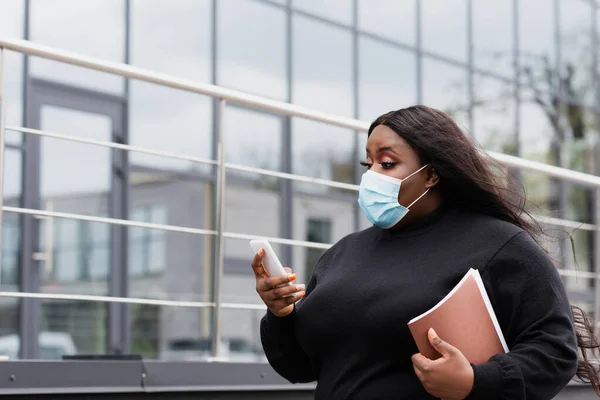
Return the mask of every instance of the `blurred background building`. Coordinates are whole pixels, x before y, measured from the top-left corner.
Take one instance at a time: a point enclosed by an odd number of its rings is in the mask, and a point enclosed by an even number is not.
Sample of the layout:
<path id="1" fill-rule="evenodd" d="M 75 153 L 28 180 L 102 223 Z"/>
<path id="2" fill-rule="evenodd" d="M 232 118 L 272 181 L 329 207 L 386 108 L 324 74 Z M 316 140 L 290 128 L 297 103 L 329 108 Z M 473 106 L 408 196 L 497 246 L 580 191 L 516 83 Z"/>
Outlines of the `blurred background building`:
<path id="1" fill-rule="evenodd" d="M 593 174 L 598 174 L 598 71 L 599 3 L 587 0 L 0 0 L 0 36 L 25 40 L 201 82 L 210 83 L 343 116 L 369 121 L 386 111 L 420 103 L 446 111 L 484 148 Z M 213 238 L 146 228 L 116 230 L 107 224 L 58 218 L 36 218 L 5 212 L 2 228 L 2 291 L 109 295 L 111 270 L 120 275 L 129 296 L 156 299 L 211 301 L 213 294 Z M 4 202 L 8 205 L 203 229 L 214 229 L 214 172 L 209 166 L 132 152 L 127 156 L 109 149 L 10 131 L 7 135 L 4 176 Z M 210 98 L 9 52 L 5 69 L 8 124 L 100 140 L 107 140 L 196 157 L 215 158 L 215 103 Z M 0 352 L 17 358 L 20 343 L 27 342 L 22 358 L 59 358 L 62 354 L 131 352 L 158 359 L 205 359 L 210 352 L 211 311 L 146 305 L 109 306 L 104 303 L 45 300 L 35 302 L 4 298 L 0 302 Z M 358 183 L 366 134 L 229 105 L 223 117 L 227 162 L 348 183 Z M 227 173 L 225 231 L 331 244 L 352 231 L 369 226 L 357 208 L 355 192 L 231 171 Z M 595 258 L 594 231 L 596 197 L 592 191 L 538 174 L 515 170 L 527 189 L 530 211 L 543 221 L 573 302 L 593 313 Z M 263 361 L 258 326 L 263 310 L 224 309 L 221 316 L 224 356 L 233 361 Z M 258 304 L 250 262 L 252 253 L 246 240 L 226 239 L 221 299 L 227 303 Z M 306 282 L 322 250 L 274 246 L 283 261 Z M 573 233 L 577 264 L 565 231 Z M 108 341 L 110 331 L 122 332 L 117 341 Z"/>

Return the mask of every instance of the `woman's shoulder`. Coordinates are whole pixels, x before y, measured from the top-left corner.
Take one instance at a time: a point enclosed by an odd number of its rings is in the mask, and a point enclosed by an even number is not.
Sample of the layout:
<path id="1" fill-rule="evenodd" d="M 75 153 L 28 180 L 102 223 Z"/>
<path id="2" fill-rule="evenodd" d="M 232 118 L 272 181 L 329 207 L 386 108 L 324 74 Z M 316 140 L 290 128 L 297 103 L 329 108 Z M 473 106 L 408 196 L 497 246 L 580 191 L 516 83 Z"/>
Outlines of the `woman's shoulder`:
<path id="1" fill-rule="evenodd" d="M 523 228 L 511 222 L 503 220 L 499 218 L 467 210 L 458 210 L 455 215 L 455 221 L 456 229 L 460 230 L 463 234 L 474 235 L 484 240 L 494 242 L 505 243 L 517 235 L 525 231 Z"/>

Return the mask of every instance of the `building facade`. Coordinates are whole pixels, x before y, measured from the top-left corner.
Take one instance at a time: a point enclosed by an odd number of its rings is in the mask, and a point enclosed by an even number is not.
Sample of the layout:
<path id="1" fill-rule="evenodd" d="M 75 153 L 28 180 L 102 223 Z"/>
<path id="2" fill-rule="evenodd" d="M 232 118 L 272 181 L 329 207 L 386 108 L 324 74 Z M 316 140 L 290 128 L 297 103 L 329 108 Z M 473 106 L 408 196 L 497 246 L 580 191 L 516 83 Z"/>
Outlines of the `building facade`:
<path id="1" fill-rule="evenodd" d="M 0 34 L 205 83 L 210 83 L 343 116 L 370 121 L 385 111 L 422 103 L 450 113 L 469 136 L 488 149 L 594 174 L 598 174 L 598 65 L 599 3 L 585 0 L 517 0 L 500 2 L 477 0 L 157 0 L 0 0 Z M 345 183 L 358 183 L 366 134 L 229 105 L 220 128 L 215 124 L 216 104 L 211 98 L 8 52 L 4 76 L 8 124 L 97 140 L 105 140 L 198 158 L 215 159 L 217 129 L 224 133 L 227 162 Z M 213 299 L 214 248 L 213 237 L 148 228 L 116 228 L 105 223 L 3 214 L 1 290 L 55 293 L 108 295 L 118 291 L 134 298 L 205 301 Z M 211 167 L 186 160 L 119 151 L 8 130 L 6 143 L 4 177 L 5 205 L 210 230 L 215 226 L 215 173 Z M 210 309 L 204 309 L 46 300 L 1 299 L 0 352 L 23 358 L 55 358 L 64 353 L 137 353 L 156 359 L 204 359 L 209 354 L 212 326 Z M 353 191 L 229 170 L 225 200 L 225 231 L 330 244 L 367 224 L 359 211 Z M 527 190 L 529 210 L 547 224 L 548 245 L 556 255 L 573 301 L 592 313 L 595 305 L 594 281 L 572 271 L 595 272 L 595 194 L 587 189 L 526 171 L 515 171 Z M 258 333 L 261 310 L 224 309 L 220 320 L 226 359 L 263 361 Z M 259 304 L 249 263 L 252 255 L 246 240 L 227 239 L 220 292 L 223 303 Z M 307 281 L 321 250 L 280 245 L 274 249 L 298 273 L 300 281 Z M 574 254 L 565 231 L 574 237 Z M 27 349 L 18 355 L 19 339 Z"/>

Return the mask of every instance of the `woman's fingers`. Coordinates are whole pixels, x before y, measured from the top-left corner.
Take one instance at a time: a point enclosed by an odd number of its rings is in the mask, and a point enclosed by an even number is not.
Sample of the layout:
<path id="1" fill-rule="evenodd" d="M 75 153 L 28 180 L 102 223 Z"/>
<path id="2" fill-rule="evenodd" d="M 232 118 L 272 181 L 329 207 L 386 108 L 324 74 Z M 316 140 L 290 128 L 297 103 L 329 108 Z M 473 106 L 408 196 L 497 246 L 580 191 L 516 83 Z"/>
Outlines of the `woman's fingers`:
<path id="1" fill-rule="evenodd" d="M 279 276 L 273 277 L 269 277 L 262 279 L 257 279 L 257 291 L 261 291 L 265 292 L 279 287 L 280 286 L 291 282 L 297 278 L 295 274 L 290 275 Z"/>
<path id="2" fill-rule="evenodd" d="M 270 302 L 272 305 L 268 308 L 275 309 L 280 308 L 284 308 L 290 305 L 295 303 L 303 297 L 304 297 L 306 293 L 303 289 L 302 291 L 294 293 L 294 294 L 279 298 Z"/>
<path id="3" fill-rule="evenodd" d="M 254 257 L 251 265 L 255 275 L 257 279 L 259 278 L 266 277 L 268 276 L 263 266 L 262 262 L 264 255 L 264 250 L 260 249 L 258 253 L 256 253 Z"/>
<path id="4" fill-rule="evenodd" d="M 266 292 L 265 295 L 265 299 L 273 301 L 305 290 L 305 284 L 299 284 L 297 285 L 288 285 L 276 288 Z"/>

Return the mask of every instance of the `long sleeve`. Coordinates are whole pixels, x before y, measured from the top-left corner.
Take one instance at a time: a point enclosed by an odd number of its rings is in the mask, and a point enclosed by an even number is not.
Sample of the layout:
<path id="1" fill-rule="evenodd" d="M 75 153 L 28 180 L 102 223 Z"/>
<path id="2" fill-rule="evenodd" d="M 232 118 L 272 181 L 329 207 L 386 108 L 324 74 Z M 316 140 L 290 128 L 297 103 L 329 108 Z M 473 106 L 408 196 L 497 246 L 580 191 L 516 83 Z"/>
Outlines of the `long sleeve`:
<path id="1" fill-rule="evenodd" d="M 496 254 L 482 272 L 482 277 L 509 347 L 509 353 L 495 356 L 485 363 L 474 367 L 474 387 L 468 399 L 528 399 L 551 399 L 565 387 L 575 374 L 578 360 L 576 340 L 571 310 L 564 286 L 556 269 L 549 258 L 527 233 L 521 232 L 508 241 Z"/>
<path id="2" fill-rule="evenodd" d="M 308 356 L 304 352 L 297 341 L 294 327 L 294 323 L 298 305 L 297 303 L 292 313 L 285 317 L 278 317 L 268 311 L 261 321 L 260 329 L 262 345 L 269 363 L 277 373 L 292 383 L 303 383 L 315 381 L 316 379 L 312 364 Z M 313 276 L 307 287 L 305 298 L 309 296 L 311 291 L 316 284 L 316 280 Z"/>

